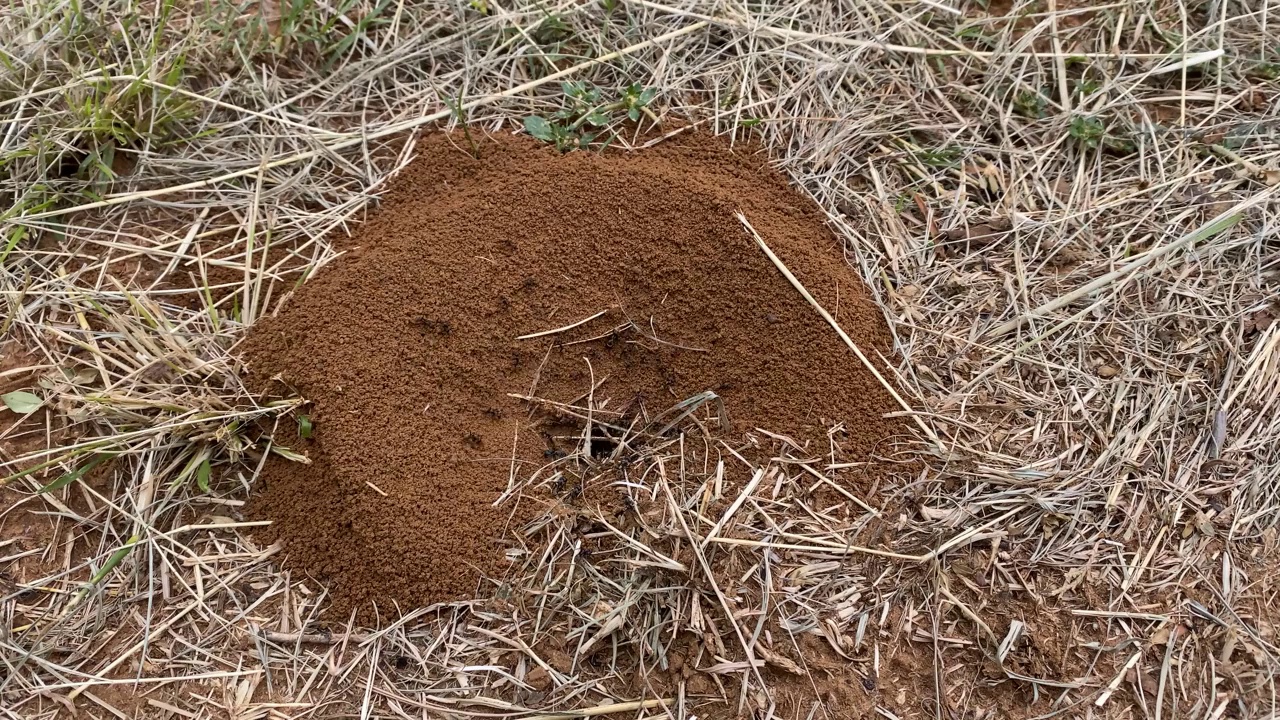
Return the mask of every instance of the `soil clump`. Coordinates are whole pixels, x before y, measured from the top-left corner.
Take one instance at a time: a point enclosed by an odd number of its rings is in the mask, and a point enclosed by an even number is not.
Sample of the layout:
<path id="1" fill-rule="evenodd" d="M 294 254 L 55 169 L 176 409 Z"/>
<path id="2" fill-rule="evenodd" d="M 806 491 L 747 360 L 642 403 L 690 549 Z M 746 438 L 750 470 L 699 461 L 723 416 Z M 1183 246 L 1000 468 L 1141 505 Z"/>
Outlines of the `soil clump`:
<path id="1" fill-rule="evenodd" d="M 604 456 L 618 449 L 607 427 L 657 416 L 697 393 L 711 391 L 722 399 L 728 425 L 707 429 L 737 442 L 756 427 L 783 434 L 817 454 L 859 459 L 888 454 L 903 425 L 883 415 L 897 409 L 887 393 L 759 249 L 734 214 L 741 210 L 778 255 L 871 358 L 890 349 L 888 329 L 815 204 L 794 191 L 756 148 L 693 133 L 642 152 L 560 153 L 525 137 L 497 136 L 480 139 L 478 160 L 458 137 L 437 133 L 418 142 L 418 158 L 396 178 L 379 211 L 349 241 L 347 253 L 298 289 L 276 314 L 258 321 L 242 346 L 253 385 L 307 398 L 315 434 L 293 446 L 312 460 L 308 465 L 272 456 L 264 468 L 250 514 L 273 521 L 266 538 L 283 540 L 288 563 L 327 582 L 338 614 L 377 605 L 409 607 L 492 594 L 484 579 L 501 579 L 506 571 L 504 534 L 551 502 L 494 503 L 511 482 L 566 452 Z M 585 425 L 565 406 L 590 407 L 600 420 L 589 450 L 579 438 Z M 580 323 L 568 330 L 522 338 Z"/>

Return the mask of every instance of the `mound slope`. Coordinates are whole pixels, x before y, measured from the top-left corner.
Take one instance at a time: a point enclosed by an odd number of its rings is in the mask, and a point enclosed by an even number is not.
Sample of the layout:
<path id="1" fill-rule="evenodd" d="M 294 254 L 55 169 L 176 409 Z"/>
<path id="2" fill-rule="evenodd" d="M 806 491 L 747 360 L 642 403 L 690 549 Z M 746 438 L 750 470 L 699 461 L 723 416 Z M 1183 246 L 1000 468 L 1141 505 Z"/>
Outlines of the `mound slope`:
<path id="1" fill-rule="evenodd" d="M 462 139 L 442 134 L 422 139 L 416 160 L 396 179 L 379 212 L 350 239 L 349 252 L 297 290 L 276 314 L 257 323 L 242 347 L 254 383 L 286 385 L 312 402 L 313 440 L 298 443 L 313 462 L 306 465 L 272 457 L 264 469 L 251 512 L 274 522 L 266 534 L 283 541 L 289 563 L 328 582 L 338 612 L 375 603 L 407 607 L 475 596 L 485 578 L 502 578 L 507 564 L 503 534 L 546 505 L 528 501 L 493 505 L 515 476 L 527 476 L 548 458 L 585 449 L 570 411 L 562 427 L 530 409 L 561 413 L 552 402 L 591 408 L 610 422 L 595 427 L 591 454 L 603 459 L 615 449 L 607 426 L 658 415 L 694 394 L 710 390 L 722 398 L 728 426 L 706 422 L 708 433 L 740 439 L 756 427 L 787 435 L 815 452 L 857 459 L 890 452 L 889 439 L 901 430 L 891 398 L 756 246 L 734 214 L 741 210 L 778 255 L 866 352 L 888 352 L 890 340 L 883 320 L 814 203 L 792 190 L 755 149 L 696 134 L 639 153 L 557 153 L 524 137 L 484 137 L 476 160 Z M 520 339 L 590 319 L 561 332 Z"/>

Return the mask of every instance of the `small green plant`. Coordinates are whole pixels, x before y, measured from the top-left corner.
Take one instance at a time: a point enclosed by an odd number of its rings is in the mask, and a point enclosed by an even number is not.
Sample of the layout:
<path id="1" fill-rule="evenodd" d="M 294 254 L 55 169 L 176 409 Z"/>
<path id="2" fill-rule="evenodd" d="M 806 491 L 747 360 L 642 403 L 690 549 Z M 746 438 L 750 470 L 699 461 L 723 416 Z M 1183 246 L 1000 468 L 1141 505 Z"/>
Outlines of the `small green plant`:
<path id="1" fill-rule="evenodd" d="M 998 45 L 998 38 L 985 32 L 985 26 L 981 24 L 973 24 L 961 28 L 954 33 L 954 37 L 959 40 L 969 40 L 971 45 L 976 45 L 984 47 L 993 48 Z"/>
<path id="2" fill-rule="evenodd" d="M 37 494 L 49 493 L 62 488 L 79 479 L 106 460 L 114 456 L 116 453 L 103 453 L 97 455 L 88 462 L 76 469 L 62 475 L 58 478 L 37 490 Z"/>
<path id="3" fill-rule="evenodd" d="M 1105 125 L 1100 119 L 1090 116 L 1081 115 L 1073 118 L 1068 131 L 1070 136 L 1085 148 L 1094 149 L 1101 147 L 1106 135 Z"/>
<path id="4" fill-rule="evenodd" d="M 68 111 L 67 134 L 44 142 L 35 139 L 31 145 L 15 147 L 0 154 L 0 181 L 7 178 L 15 161 L 33 159 L 47 164 L 49 179 L 78 178 L 77 192 L 95 200 L 108 191 L 119 172 L 128 172 L 139 153 L 182 141 L 186 124 L 200 115 L 198 105 L 174 91 L 184 85 L 184 59 L 180 56 L 162 68 L 157 68 L 153 81 L 134 80 L 129 82 L 99 79 L 77 84 L 63 92 L 61 99 Z M 23 192 L 25 198 L 2 198 L 25 206 L 21 212 L 33 212 L 33 206 L 48 200 L 58 201 L 49 192 Z M 139 60 L 131 69 L 136 76 L 151 76 L 148 65 Z"/>
<path id="5" fill-rule="evenodd" d="M 553 143 L 562 153 L 575 148 L 584 149 L 604 132 L 587 128 L 604 128 L 618 120 L 617 114 L 622 113 L 633 122 L 639 120 L 641 112 L 656 119 L 648 106 L 656 96 L 657 90 L 632 84 L 625 89 L 618 100 L 605 102 L 599 88 L 584 82 L 566 82 L 561 84 L 564 97 L 563 106 L 548 118 L 536 115 L 527 117 L 524 122 L 525 129 L 532 136 L 545 142 Z"/>
<path id="6" fill-rule="evenodd" d="M 1031 119 L 1041 119 L 1045 117 L 1047 101 L 1044 95 L 1035 91 L 1020 91 L 1015 96 L 1013 102 L 1013 108 L 1018 114 Z"/>
<path id="7" fill-rule="evenodd" d="M 1280 63 L 1273 63 L 1266 62 L 1259 63 L 1250 68 L 1247 73 L 1250 77 L 1270 81 L 1274 81 L 1280 79 Z"/>
<path id="8" fill-rule="evenodd" d="M 209 493 L 211 486 L 210 482 L 211 474 L 211 465 L 210 458 L 206 456 L 197 467 L 196 474 L 197 487 L 204 493 Z"/>
<path id="9" fill-rule="evenodd" d="M 333 67 L 344 56 L 351 52 L 358 42 L 363 41 L 368 51 L 375 51 L 376 45 L 367 37 L 377 28 L 390 24 L 391 19 L 386 16 L 392 5 L 390 0 L 381 0 L 372 10 L 360 16 L 350 27 L 349 31 L 335 41 L 328 44 L 323 50 L 326 68 Z M 337 26 L 337 21 L 330 23 L 328 30 L 332 33 Z M 355 0 L 348 0 L 350 5 L 354 5 Z M 341 13 L 336 17 L 343 17 Z"/>
<path id="10" fill-rule="evenodd" d="M 657 92 L 655 88 L 644 88 L 637 84 L 631 84 L 624 92 L 623 97 L 621 101 L 629 119 L 634 122 L 638 121 L 641 112 L 646 110 L 648 105 L 654 98 Z"/>
<path id="11" fill-rule="evenodd" d="M 308 415 L 303 414 L 298 416 L 298 434 L 301 439 L 306 440 L 312 439 L 313 431 L 313 423 Z"/>
<path id="12" fill-rule="evenodd" d="M 1245 122 L 1230 125 L 1223 136 L 1214 143 L 1230 150 L 1238 151 L 1259 143 L 1267 142 L 1273 132 L 1266 122 L 1254 123 Z"/>
<path id="13" fill-rule="evenodd" d="M 1132 140 L 1108 132 L 1106 126 L 1102 120 L 1093 116 L 1081 115 L 1073 118 L 1068 131 L 1069 136 L 1083 147 L 1091 150 L 1102 149 L 1121 154 L 1126 154 L 1135 151 L 1136 146 Z"/>
<path id="14" fill-rule="evenodd" d="M 547 46 L 557 51 L 560 46 L 574 37 L 574 31 L 559 15 L 548 12 L 544 9 L 545 17 L 531 33 L 532 39 L 540 46 Z"/>
<path id="15" fill-rule="evenodd" d="M 455 121 L 459 124 L 468 143 L 470 148 L 472 157 L 477 160 L 480 159 L 480 153 L 478 145 L 471 134 L 469 125 L 467 121 L 467 115 L 463 104 L 462 97 L 459 95 L 451 101 L 450 108 L 453 112 Z"/>
<path id="16" fill-rule="evenodd" d="M 319 59 L 327 70 L 363 46 L 367 52 L 375 52 L 377 46 L 369 37 L 376 29 L 390 24 L 394 6 L 391 0 L 380 0 L 366 11 L 357 0 L 338 0 L 332 3 L 315 0 L 281 0 L 276 5 L 279 14 L 245 13 L 240 0 L 211 0 L 206 20 L 218 36 L 239 54 L 248 57 L 264 56 L 287 57 L 303 54 Z"/>
<path id="17" fill-rule="evenodd" d="M 43 405 L 43 400 L 38 396 L 32 393 L 24 391 L 14 391 L 0 396 L 0 399 L 7 408 L 16 414 L 24 415 L 33 412 Z"/>
<path id="18" fill-rule="evenodd" d="M 1083 78 L 1077 81 L 1075 88 L 1076 97 L 1082 99 L 1087 98 L 1095 93 L 1102 88 L 1102 83 L 1092 79 Z"/>
<path id="19" fill-rule="evenodd" d="M 1157 40 L 1163 41 L 1166 51 L 1173 52 L 1185 47 L 1184 43 L 1185 41 L 1184 36 L 1179 33 L 1172 31 L 1164 31 L 1158 25 L 1152 24 L 1150 27 Z"/>
<path id="20" fill-rule="evenodd" d="M 965 154 L 963 150 L 956 146 L 944 146 L 932 149 L 909 148 L 913 155 L 923 165 L 936 168 L 951 168 L 958 167 Z"/>

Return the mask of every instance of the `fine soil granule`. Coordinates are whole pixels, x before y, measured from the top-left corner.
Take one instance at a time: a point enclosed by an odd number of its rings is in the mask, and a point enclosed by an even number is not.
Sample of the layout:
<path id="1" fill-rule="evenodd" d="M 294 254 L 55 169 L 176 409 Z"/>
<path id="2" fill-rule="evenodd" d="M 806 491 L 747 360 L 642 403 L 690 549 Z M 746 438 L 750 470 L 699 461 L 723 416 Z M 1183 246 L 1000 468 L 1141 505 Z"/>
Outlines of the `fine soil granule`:
<path id="1" fill-rule="evenodd" d="M 901 425 L 882 416 L 897 409 L 886 392 L 757 247 L 734 213 L 741 210 L 777 254 L 871 358 L 891 348 L 885 323 L 813 202 L 794 191 L 755 148 L 693 133 L 642 152 L 562 153 L 521 136 L 478 137 L 478 160 L 462 137 L 436 133 L 418 142 L 418 159 L 397 176 L 378 213 L 348 241 L 348 252 L 297 290 L 276 314 L 257 323 L 242 346 L 252 384 L 309 399 L 314 439 L 295 443 L 310 465 L 273 457 L 264 467 L 250 513 L 273 522 L 265 534 L 284 543 L 288 564 L 327 582 L 336 610 L 408 607 L 484 595 L 507 570 L 503 539 L 536 503 L 493 505 L 510 481 L 575 446 L 530 419 L 531 404 L 511 393 L 560 402 L 658 414 L 696 393 L 709 390 L 721 396 L 735 438 L 760 427 L 829 453 L 827 428 L 843 422 L 839 451 L 855 460 L 888 453 Z M 603 311 L 603 315 L 569 330 L 529 339 L 521 337 L 570 325 Z"/>

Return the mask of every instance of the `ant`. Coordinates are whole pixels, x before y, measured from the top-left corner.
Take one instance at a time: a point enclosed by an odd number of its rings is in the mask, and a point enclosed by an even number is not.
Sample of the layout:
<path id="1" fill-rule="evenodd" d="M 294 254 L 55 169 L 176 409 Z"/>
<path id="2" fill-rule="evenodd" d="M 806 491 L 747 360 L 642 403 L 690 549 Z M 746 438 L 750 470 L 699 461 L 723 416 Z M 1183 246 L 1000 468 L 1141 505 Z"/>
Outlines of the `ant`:
<path id="1" fill-rule="evenodd" d="M 629 495 L 621 495 L 623 507 L 617 510 L 614 514 L 614 518 L 624 518 L 628 512 L 638 515 L 638 507 L 634 499 Z"/>

